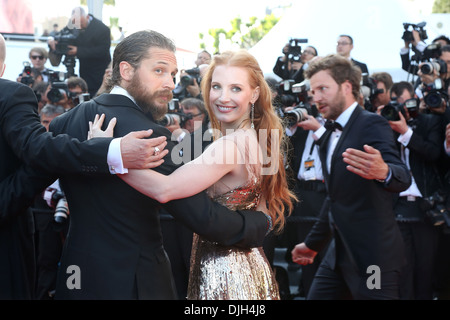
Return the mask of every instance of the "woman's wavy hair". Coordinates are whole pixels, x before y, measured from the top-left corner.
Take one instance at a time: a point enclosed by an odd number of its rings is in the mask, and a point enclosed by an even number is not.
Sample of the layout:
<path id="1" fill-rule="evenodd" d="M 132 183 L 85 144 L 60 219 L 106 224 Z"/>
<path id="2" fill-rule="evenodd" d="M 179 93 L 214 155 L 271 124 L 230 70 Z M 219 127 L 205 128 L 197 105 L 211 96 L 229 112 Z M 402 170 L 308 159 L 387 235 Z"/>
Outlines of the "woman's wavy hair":
<path id="1" fill-rule="evenodd" d="M 237 51 L 227 51 L 214 57 L 206 73 L 201 82 L 202 88 L 202 92 L 211 123 L 212 128 L 217 129 L 216 132 L 220 132 L 221 128 L 220 124 L 213 111 L 210 102 L 210 95 L 212 76 L 216 67 L 220 65 L 224 65 L 243 68 L 248 72 L 250 85 L 253 89 L 259 86 L 260 90 L 258 99 L 254 104 L 254 128 L 257 133 L 258 141 L 261 146 L 261 139 L 266 139 L 264 149 L 267 149 L 267 158 L 271 159 L 272 163 L 262 164 L 263 168 L 276 167 L 275 173 L 261 175 L 262 194 L 267 203 L 268 210 L 273 221 L 274 229 L 279 232 L 284 226 L 286 216 L 291 213 L 293 206 L 293 201 L 297 200 L 295 195 L 291 191 L 288 186 L 284 162 L 285 156 L 287 159 L 287 143 L 282 122 L 275 112 L 272 102 L 272 93 L 264 77 L 264 75 L 256 59 L 249 53 L 245 50 L 239 50 Z M 275 146 L 276 154 L 272 154 L 272 143 Z M 277 135 L 271 135 L 272 130 L 278 133 Z"/>

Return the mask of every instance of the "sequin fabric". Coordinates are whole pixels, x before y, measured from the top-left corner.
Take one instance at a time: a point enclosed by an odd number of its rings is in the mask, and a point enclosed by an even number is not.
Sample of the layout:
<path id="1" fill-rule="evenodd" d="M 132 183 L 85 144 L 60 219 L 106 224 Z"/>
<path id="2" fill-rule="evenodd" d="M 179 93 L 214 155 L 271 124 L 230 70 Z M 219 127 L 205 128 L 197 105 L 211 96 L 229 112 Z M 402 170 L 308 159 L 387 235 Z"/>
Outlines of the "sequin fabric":
<path id="1" fill-rule="evenodd" d="M 201 236 L 194 234 L 191 258 L 190 274 L 187 298 L 191 300 L 280 300 L 279 292 L 276 280 L 262 248 L 254 248 L 247 250 L 234 247 L 229 247 L 205 240 Z M 254 178 L 246 185 L 214 197 L 214 200 L 233 210 L 256 208 L 260 197 L 260 179 Z"/>

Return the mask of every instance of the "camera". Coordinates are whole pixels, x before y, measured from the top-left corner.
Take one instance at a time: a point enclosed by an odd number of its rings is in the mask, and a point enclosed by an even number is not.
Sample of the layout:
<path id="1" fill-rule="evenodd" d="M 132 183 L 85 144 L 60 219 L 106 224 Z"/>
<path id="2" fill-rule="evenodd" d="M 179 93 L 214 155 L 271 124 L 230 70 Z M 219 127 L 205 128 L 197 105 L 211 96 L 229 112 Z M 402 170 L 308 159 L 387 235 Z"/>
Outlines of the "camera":
<path id="1" fill-rule="evenodd" d="M 361 88 L 361 92 L 364 98 L 364 108 L 369 111 L 374 112 L 373 102 L 377 96 L 379 94 L 384 92 L 384 90 L 382 89 L 378 89 L 377 86 L 377 81 L 373 77 L 369 77 L 368 73 L 363 73 L 362 75 Z"/>
<path id="2" fill-rule="evenodd" d="M 55 53 L 61 55 L 67 55 L 69 45 L 75 45 L 77 39 L 79 34 L 79 30 L 75 28 L 70 29 L 72 28 L 64 27 L 61 31 L 56 34 L 55 34 L 54 38 L 57 43 L 55 47 Z"/>
<path id="3" fill-rule="evenodd" d="M 63 63 L 67 69 L 67 77 L 73 76 L 75 75 L 74 70 L 76 62 L 74 55 L 67 55 L 69 45 L 75 45 L 80 32 L 77 28 L 71 28 L 67 27 L 64 28 L 54 36 L 55 41 L 57 41 L 55 48 L 55 53 L 58 55 L 64 55 L 65 57 Z"/>
<path id="4" fill-rule="evenodd" d="M 301 50 L 301 43 L 306 43 L 309 41 L 306 39 L 300 39 L 292 38 L 289 40 L 289 44 L 287 52 L 284 52 L 289 60 L 293 62 L 299 62 L 301 58 L 302 51 Z"/>
<path id="5" fill-rule="evenodd" d="M 424 74 L 428 75 L 433 74 L 435 70 L 436 71 L 441 75 L 447 73 L 447 66 L 446 62 L 440 59 L 434 59 L 428 62 L 424 62 L 420 67 L 420 71 Z"/>
<path id="6" fill-rule="evenodd" d="M 187 115 L 180 109 L 179 100 L 180 99 L 174 98 L 169 103 L 168 107 L 168 111 L 162 119 L 162 120 L 158 121 L 159 124 L 163 126 L 170 126 L 179 123 L 180 127 L 182 127 L 187 120 L 192 119 L 192 115 L 191 114 Z"/>
<path id="7" fill-rule="evenodd" d="M 32 75 L 32 68 L 29 62 L 25 61 L 23 62 L 24 68 L 21 75 L 21 83 L 26 85 L 28 86 L 33 84 L 34 83 L 34 79 Z"/>
<path id="8" fill-rule="evenodd" d="M 194 78 L 197 82 L 197 84 L 200 84 L 201 79 L 200 78 L 200 72 L 199 68 L 192 68 L 184 71 L 189 75 L 182 76 L 180 80 L 181 85 L 185 87 L 189 85 L 193 85 L 194 83 Z"/>
<path id="9" fill-rule="evenodd" d="M 43 73 L 46 74 L 48 77 L 48 79 L 50 83 L 58 82 L 62 82 L 67 78 L 67 74 L 63 72 L 55 71 L 51 70 L 47 70 Z"/>
<path id="10" fill-rule="evenodd" d="M 419 34 L 421 40 L 425 40 L 428 39 L 427 33 L 424 29 L 425 25 L 426 27 L 426 22 L 422 22 L 417 24 L 407 23 L 403 23 L 404 29 L 405 30 L 403 34 L 402 38 L 404 41 L 411 42 L 414 40 L 412 32 L 412 30 L 416 30 Z"/>
<path id="11" fill-rule="evenodd" d="M 74 92 L 68 91 L 68 98 L 73 101 L 73 103 L 75 106 L 82 103 L 90 100 L 90 94 L 88 93 L 83 93 L 79 94 L 76 92 Z"/>
<path id="12" fill-rule="evenodd" d="M 173 90 L 173 94 L 178 100 L 182 100 L 187 97 L 188 93 L 186 91 L 186 87 L 195 83 L 194 78 L 199 86 L 201 81 L 201 80 L 199 68 L 192 68 L 184 71 L 188 74 L 183 76 L 182 76 L 179 83 L 175 89 Z"/>
<path id="13" fill-rule="evenodd" d="M 65 94 L 68 98 L 69 96 L 69 92 L 67 84 L 64 82 L 54 82 L 51 84 L 51 88 L 47 94 L 47 98 L 52 104 L 56 104 L 59 101 L 63 99 Z"/>
<path id="14" fill-rule="evenodd" d="M 406 107 L 411 117 L 415 117 L 419 109 L 419 103 L 418 99 L 414 98 L 409 99 L 405 101 L 405 102 L 401 104 L 397 102 L 397 101 L 394 97 L 389 104 L 385 105 L 380 114 L 389 121 L 400 121 L 399 112 L 406 118 L 406 113 L 404 107 Z"/>
<path id="15" fill-rule="evenodd" d="M 307 116 L 309 113 L 306 107 L 295 107 L 294 109 L 287 111 L 285 111 L 282 117 L 284 120 L 287 127 L 289 127 L 294 126 L 294 125 L 303 121 L 307 120 Z"/>
<path id="16" fill-rule="evenodd" d="M 416 60 L 423 61 L 428 61 L 432 59 L 438 59 L 441 55 L 442 52 L 440 43 L 435 43 L 428 45 L 421 54 L 416 57 Z"/>
<path id="17" fill-rule="evenodd" d="M 276 88 L 281 105 L 285 107 L 289 107 L 295 105 L 308 102 L 308 92 L 310 89 L 309 79 L 295 85 L 294 80 L 283 80 L 275 86 Z"/>
<path id="18" fill-rule="evenodd" d="M 450 216 L 449 209 L 446 205 L 447 195 L 442 191 L 437 191 L 431 196 L 423 198 L 420 204 L 420 208 L 425 212 L 427 218 L 433 226 L 439 226 L 445 224 L 450 228 Z"/>
<path id="19" fill-rule="evenodd" d="M 443 100 L 446 102 L 448 101 L 448 95 L 444 90 L 442 86 L 442 82 L 440 79 L 436 79 L 434 83 L 430 85 L 426 85 L 422 84 L 422 91 L 424 95 L 424 101 L 427 107 L 432 108 L 439 108 L 442 106 Z M 426 95 L 424 94 L 427 93 Z"/>
<path id="20" fill-rule="evenodd" d="M 55 191 L 52 195 L 51 202 L 54 207 L 55 207 L 54 220 L 57 224 L 62 224 L 66 222 L 69 215 L 69 210 L 67 201 L 65 197 L 65 194 L 61 191 Z"/>
<path id="21" fill-rule="evenodd" d="M 398 114 L 400 112 L 402 113 L 404 117 L 406 117 L 405 110 L 404 112 L 403 104 L 398 103 L 396 100 L 391 100 L 389 104 L 385 105 L 383 109 L 381 111 L 381 116 L 382 116 L 389 121 L 396 121 L 400 120 L 400 118 Z"/>

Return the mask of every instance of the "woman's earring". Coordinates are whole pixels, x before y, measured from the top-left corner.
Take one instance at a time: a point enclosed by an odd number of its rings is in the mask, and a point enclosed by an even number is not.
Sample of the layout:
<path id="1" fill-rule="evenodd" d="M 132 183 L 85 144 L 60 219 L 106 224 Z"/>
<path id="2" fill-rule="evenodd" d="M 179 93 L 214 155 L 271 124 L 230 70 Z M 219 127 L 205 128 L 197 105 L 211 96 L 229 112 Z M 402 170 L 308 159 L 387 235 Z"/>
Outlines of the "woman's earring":
<path id="1" fill-rule="evenodd" d="M 252 103 L 251 112 L 251 129 L 254 129 L 254 103 Z"/>

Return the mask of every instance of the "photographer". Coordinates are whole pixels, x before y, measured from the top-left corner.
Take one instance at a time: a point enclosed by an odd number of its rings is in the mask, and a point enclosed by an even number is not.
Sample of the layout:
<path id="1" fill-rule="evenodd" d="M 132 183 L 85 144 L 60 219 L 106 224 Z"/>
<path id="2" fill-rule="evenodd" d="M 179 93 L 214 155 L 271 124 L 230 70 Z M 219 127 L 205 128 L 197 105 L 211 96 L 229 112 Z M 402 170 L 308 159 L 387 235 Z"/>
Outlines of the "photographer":
<path id="1" fill-rule="evenodd" d="M 90 99 L 90 95 L 88 92 L 88 87 L 86 81 L 83 79 L 79 77 L 71 77 L 67 79 L 67 89 L 68 89 L 70 109 L 85 101 L 91 100 Z"/>
<path id="2" fill-rule="evenodd" d="M 376 72 L 371 75 L 375 82 L 376 86 L 377 94 L 373 98 L 371 102 L 374 109 L 387 104 L 391 101 L 390 92 L 393 82 L 392 78 L 390 74 L 386 72 Z"/>
<path id="3" fill-rule="evenodd" d="M 305 39 L 292 39 L 283 47 L 282 51 L 283 55 L 277 58 L 277 60 L 273 70 L 274 73 L 284 80 L 294 80 L 294 83 L 301 83 L 304 79 L 304 72 L 307 68 L 308 64 L 313 58 L 317 56 L 317 50 L 311 46 L 307 46 L 303 52 L 300 45 L 301 43 L 305 43 L 308 41 Z"/>
<path id="4" fill-rule="evenodd" d="M 208 68 L 208 64 L 202 64 L 197 67 L 190 69 L 180 71 L 180 80 L 173 92 L 174 97 L 180 101 L 186 98 L 195 98 L 203 100 L 200 83 L 203 76 Z"/>
<path id="5" fill-rule="evenodd" d="M 405 29 L 402 38 L 405 44 L 403 48 L 400 49 L 400 55 L 402 63 L 402 69 L 411 74 L 417 75 L 418 70 L 420 61 L 427 58 L 423 54 L 427 55 L 425 51 L 427 46 L 424 41 L 429 38 L 424 28 L 427 23 L 423 22 L 416 25 L 415 24 L 405 23 L 403 24 Z M 435 45 L 444 46 L 450 44 L 450 39 L 445 36 L 441 35 L 433 40 L 431 46 Z M 414 54 L 410 58 L 410 51 L 412 50 Z"/>
<path id="6" fill-rule="evenodd" d="M 23 83 L 32 87 L 37 84 L 43 81 L 45 82 L 49 81 L 48 77 L 48 73 L 50 70 L 45 67 L 48 57 L 48 52 L 45 48 L 39 47 L 33 47 L 29 52 L 29 57 L 31 64 L 27 62 L 24 62 L 24 68 L 21 73 L 17 79 L 17 81 Z"/>
<path id="7" fill-rule="evenodd" d="M 319 155 L 319 147 L 315 142 L 315 132 L 323 127 L 325 121 L 318 112 L 316 106 L 310 104 L 310 90 L 309 81 L 294 85 L 287 91 L 278 84 L 272 83 L 274 96 L 278 97 L 278 113 L 286 127 L 286 134 L 289 138 L 290 144 L 292 149 L 287 160 L 290 186 L 299 200 L 295 203 L 293 212 L 286 220 L 286 226 L 280 240 L 287 248 L 285 258 L 290 268 L 301 268 L 301 274 L 298 284 L 298 292 L 293 295 L 306 297 L 310 289 L 312 281 L 326 249 L 322 250 L 312 265 L 299 266 L 293 262 L 290 253 L 296 244 L 303 241 L 317 220 L 326 195 L 326 190 L 322 170 L 322 165 Z"/>
<path id="8" fill-rule="evenodd" d="M 419 66 L 418 74 L 420 78 L 420 85 L 416 88 L 416 93 L 421 100 L 421 112 L 428 112 L 442 115 L 449 111 L 447 110 L 448 96 L 448 92 L 450 81 L 450 44 L 441 48 L 439 58 L 434 59 L 430 59 L 430 61 L 422 62 Z"/>
<path id="9" fill-rule="evenodd" d="M 72 71 L 75 63 L 73 58 L 78 57 L 80 64 L 79 69 L 81 77 L 87 82 L 90 96 L 94 97 L 102 83 L 105 70 L 111 61 L 110 50 L 111 43 L 110 30 L 105 24 L 91 15 L 86 13 L 83 8 L 77 7 L 72 12 L 71 18 L 67 27 L 60 32 L 60 36 L 53 38 L 49 37 L 48 44 L 50 48 L 50 60 L 53 66 L 58 66 L 63 55 L 65 55 L 65 60 L 64 64 L 68 67 L 69 77 L 74 75 Z M 66 44 L 66 50 L 59 50 L 58 46 L 67 39 L 70 40 Z"/>
<path id="10" fill-rule="evenodd" d="M 431 114 L 419 113 L 417 100 L 414 96 L 414 90 L 412 84 L 408 82 L 400 82 L 394 84 L 391 91 L 391 103 L 381 108 L 378 112 L 389 120 L 390 125 L 396 136 L 402 159 L 409 169 L 412 175 L 412 183 L 408 189 L 398 194 L 394 203 L 394 211 L 407 249 L 407 262 L 402 273 L 400 285 L 400 299 L 409 299 L 429 300 L 433 299 L 433 288 L 438 230 L 437 226 L 442 223 L 428 208 L 431 198 L 440 187 L 441 183 L 437 165 L 440 156 L 443 141 L 441 128 L 441 117 Z M 387 108 L 392 108 L 392 112 L 383 113 Z M 391 118 L 395 112 L 398 120 Z"/>

